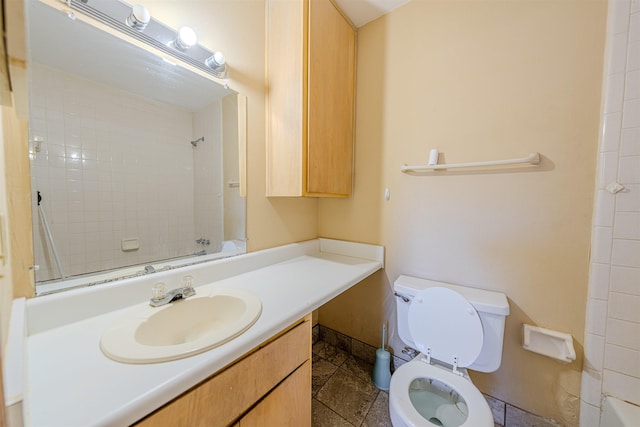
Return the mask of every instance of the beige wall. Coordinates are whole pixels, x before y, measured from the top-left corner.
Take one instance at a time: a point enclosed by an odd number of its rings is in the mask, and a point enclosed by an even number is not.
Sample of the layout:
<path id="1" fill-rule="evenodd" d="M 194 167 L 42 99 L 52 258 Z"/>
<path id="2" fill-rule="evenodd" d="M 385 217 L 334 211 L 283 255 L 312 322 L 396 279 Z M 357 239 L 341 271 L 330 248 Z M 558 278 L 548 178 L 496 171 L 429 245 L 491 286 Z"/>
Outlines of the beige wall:
<path id="1" fill-rule="evenodd" d="M 595 165 L 597 146 L 606 10 L 605 1 L 436 1 L 416 0 L 359 29 L 356 133 L 356 192 L 351 200 L 320 200 L 318 229 L 321 236 L 376 243 L 386 246 L 386 270 L 321 308 L 319 322 L 378 346 L 381 322 L 388 320 L 396 353 L 402 348 L 395 328 L 395 306 L 390 287 L 399 274 L 409 274 L 504 292 L 510 300 L 502 365 L 495 374 L 472 374 L 480 390 L 524 409 L 569 425 L 577 425 Z M 494 173 L 464 172 L 411 176 L 400 172 L 401 164 L 426 162 L 430 148 L 438 148 L 449 163 L 521 157 L 536 150 L 544 156 L 540 166 Z M 568 365 L 521 349 L 522 322 L 573 334 L 579 359 Z M 390 188 L 390 201 L 383 200 L 384 188 Z"/>
<path id="2" fill-rule="evenodd" d="M 18 118 L 14 108 L 9 106 L 3 106 L 0 110 L 0 149 L 1 155 L 0 166 L 2 177 L 0 185 L 0 213 L 4 218 L 4 224 L 0 225 L 5 227 L 3 241 L 5 256 L 4 264 L 0 268 L 0 348 L 7 338 L 12 299 L 20 297 L 28 297 L 33 295 L 33 272 L 29 268 L 33 263 L 33 251 L 31 227 L 31 211 L 30 184 L 28 172 L 29 166 L 27 154 L 28 148 L 26 122 Z"/>
<path id="3" fill-rule="evenodd" d="M 26 131 L 26 122 L 17 117 L 15 108 L 10 106 L 13 102 L 13 96 L 4 99 L 0 114 L 0 213 L 3 217 L 3 228 L 4 262 L 0 267 L 0 352 L 4 350 L 4 345 L 7 340 L 12 300 L 17 297 L 32 295 L 32 273 L 28 268 L 32 263 L 32 258 L 26 255 L 32 253 L 31 230 L 30 190 L 29 185 Z M 24 41 L 22 3 L 16 0 L 4 3 L 4 33 L 12 36 L 12 41 L 6 44 L 9 67 L 13 74 L 16 70 L 24 70 L 23 54 L 24 50 Z M 12 79 L 13 90 L 20 85 L 20 81 Z M 0 77 L 4 80 L 7 76 L 3 70 Z M 6 54 L 2 48 L 2 57 Z M 1 417 L 0 424 L 5 420 Z"/>
<path id="4" fill-rule="evenodd" d="M 2 113 L 5 163 L 4 163 L 9 221 L 11 225 L 8 240 L 11 252 L 11 263 L 14 297 L 30 297 L 33 292 L 33 272 L 29 268 L 33 263 L 33 240 L 31 226 L 31 194 L 29 172 L 27 122 L 17 117 L 15 109 L 11 107 L 2 107 Z"/>
<path id="5" fill-rule="evenodd" d="M 5 344 L 8 336 L 9 323 L 11 311 L 11 302 L 13 299 L 13 294 L 11 268 L 11 257 L 0 259 L 0 360 L 4 357 Z M 0 123 L 0 164 L 2 168 L 0 175 L 0 228 L 0 236 L 2 248 L 4 253 L 9 238 L 8 233 L 10 224 L 8 220 L 8 209 L 6 185 L 5 148 L 6 144 L 3 132 L 5 125 L 3 119 Z"/>

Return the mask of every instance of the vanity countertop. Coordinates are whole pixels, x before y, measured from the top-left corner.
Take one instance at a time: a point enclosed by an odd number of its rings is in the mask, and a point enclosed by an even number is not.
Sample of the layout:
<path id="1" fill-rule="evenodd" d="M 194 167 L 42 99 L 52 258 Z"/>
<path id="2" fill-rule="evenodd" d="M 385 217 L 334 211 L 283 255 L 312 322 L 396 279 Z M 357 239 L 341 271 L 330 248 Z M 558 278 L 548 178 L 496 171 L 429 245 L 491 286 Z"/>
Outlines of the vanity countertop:
<path id="1" fill-rule="evenodd" d="M 291 324 L 383 267 L 383 247 L 323 239 L 319 239 L 244 255 L 219 262 L 183 268 L 133 279 L 112 287 L 86 288 L 38 298 L 27 301 L 25 425 L 36 426 L 126 426 L 138 420 L 226 366 Z M 226 344 L 197 355 L 174 361 L 149 364 L 128 364 L 116 362 L 104 356 L 99 347 L 100 337 L 104 330 L 127 309 L 148 297 L 150 287 L 161 279 L 171 287 L 186 274 L 194 276 L 196 288 L 207 285 L 246 289 L 261 297 L 263 310 L 259 319 L 250 329 Z"/>

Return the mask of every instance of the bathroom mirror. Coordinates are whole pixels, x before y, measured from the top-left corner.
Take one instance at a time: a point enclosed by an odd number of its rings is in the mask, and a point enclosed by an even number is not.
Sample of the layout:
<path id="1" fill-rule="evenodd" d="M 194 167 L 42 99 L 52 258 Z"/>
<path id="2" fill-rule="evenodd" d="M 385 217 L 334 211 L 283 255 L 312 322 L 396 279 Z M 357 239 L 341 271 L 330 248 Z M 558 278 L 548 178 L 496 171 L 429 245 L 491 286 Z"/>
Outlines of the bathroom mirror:
<path id="1" fill-rule="evenodd" d="M 212 77 L 127 40 L 112 31 L 107 31 L 37 0 L 27 2 L 29 85 L 29 150 L 33 199 L 33 225 L 36 289 L 38 295 L 72 287 L 103 283 L 124 278 L 245 253 L 245 201 L 243 191 L 244 130 L 246 99 Z"/>

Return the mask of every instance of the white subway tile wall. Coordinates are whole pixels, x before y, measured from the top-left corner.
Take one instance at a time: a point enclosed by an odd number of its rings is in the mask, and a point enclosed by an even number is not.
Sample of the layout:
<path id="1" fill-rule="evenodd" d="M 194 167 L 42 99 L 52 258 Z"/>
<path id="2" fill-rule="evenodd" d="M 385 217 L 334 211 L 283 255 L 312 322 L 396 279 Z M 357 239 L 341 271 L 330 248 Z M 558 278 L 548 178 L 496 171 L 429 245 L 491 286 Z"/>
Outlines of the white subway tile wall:
<path id="1" fill-rule="evenodd" d="M 640 269 L 618 266 L 614 266 L 612 269 L 611 279 L 612 283 L 611 289 L 612 291 L 635 295 L 640 295 Z"/>
<path id="2" fill-rule="evenodd" d="M 613 237 L 619 239 L 627 239 L 640 240 L 640 213 L 636 212 L 617 212 L 615 215 L 615 224 Z"/>
<path id="3" fill-rule="evenodd" d="M 585 351 L 585 369 L 593 371 L 601 371 L 603 367 L 605 341 L 603 336 L 590 333 L 587 333 L 585 337 L 585 345 L 584 343 Z M 598 393 L 599 395 L 599 388 Z"/>
<path id="4" fill-rule="evenodd" d="M 635 128 L 630 128 L 624 129 L 622 133 L 620 149 L 621 151 L 621 155 L 625 156 L 640 155 L 640 127 Z M 636 47 L 640 50 L 640 44 Z M 638 79 L 640 82 L 640 75 Z"/>
<path id="5" fill-rule="evenodd" d="M 640 323 L 610 318 L 607 327 L 606 342 L 622 346 L 628 348 L 640 351 Z"/>
<path id="6" fill-rule="evenodd" d="M 610 264 L 604 264 L 592 263 L 589 276 L 590 298 L 604 300 L 608 299 L 610 268 Z"/>
<path id="7" fill-rule="evenodd" d="M 614 222 L 615 208 L 615 196 L 607 191 L 601 189 L 596 192 L 593 223 L 594 226 L 612 227 Z"/>
<path id="8" fill-rule="evenodd" d="M 590 405 L 583 400 L 581 400 L 580 405 L 580 426 L 589 427 L 599 426 L 600 410 L 599 406 Z"/>
<path id="9" fill-rule="evenodd" d="M 602 379 L 600 373 L 596 371 L 590 370 L 585 370 L 582 375 L 581 392 L 581 399 L 585 402 L 591 405 L 599 406 L 601 397 L 600 388 L 601 390 Z"/>
<path id="10" fill-rule="evenodd" d="M 640 351 L 635 350 L 611 344 L 607 344 L 605 348 L 605 362 L 604 367 L 609 370 L 628 375 L 636 378 L 640 378 Z"/>
<path id="11" fill-rule="evenodd" d="M 640 323 L 640 310 L 637 309 L 640 307 L 640 296 L 631 295 L 613 292 L 611 292 L 610 295 L 608 307 L 608 318 L 622 320 L 633 322 Z"/>
<path id="12" fill-rule="evenodd" d="M 600 300 L 591 297 L 587 308 L 589 315 L 586 324 L 586 332 L 597 335 L 604 336 L 606 331 L 607 305 L 607 301 Z"/>
<path id="13" fill-rule="evenodd" d="M 32 182 L 34 202 L 37 190 L 43 195 L 43 206 L 51 226 L 51 232 L 66 274 L 70 275 L 115 268 L 195 253 L 194 198 L 193 185 L 194 181 L 193 116 L 191 112 L 160 103 L 33 63 L 31 69 L 31 104 L 32 118 L 30 122 Z M 34 247 L 38 264 L 37 281 L 60 277 L 38 213 L 34 207 Z M 122 251 L 122 241 L 126 239 L 138 238 L 139 250 Z M 42 139 L 41 144 L 33 139 L 37 137 Z"/>
<path id="14" fill-rule="evenodd" d="M 640 0 L 614 0 L 609 3 L 603 108 L 598 180 L 594 213 L 591 263 L 585 339 L 585 361 L 582 381 L 581 426 L 594 426 L 599 424 L 599 410 L 602 394 L 611 395 L 640 405 L 640 11 Z M 626 187 L 621 192 L 607 196 L 602 189 L 614 180 Z"/>
<path id="15" fill-rule="evenodd" d="M 594 227 L 593 229 L 591 255 L 591 262 L 606 264 L 610 262 L 613 238 L 612 237 L 613 232 L 612 227 Z"/>
<path id="16" fill-rule="evenodd" d="M 222 193 L 223 189 L 222 124 L 222 116 L 221 103 L 215 103 L 194 114 L 194 139 L 205 137 L 204 141 L 200 142 L 193 148 L 194 160 L 194 192 L 195 198 L 194 203 L 196 239 L 206 238 L 208 244 L 199 245 L 198 250 L 205 250 L 209 252 L 217 252 L 221 250 L 224 233 Z M 220 221 L 212 221 L 213 218 L 220 218 Z M 217 120 L 212 120 L 213 116 Z"/>
<path id="17" fill-rule="evenodd" d="M 603 392 L 607 395 L 611 395 L 626 401 L 635 403 L 640 401 L 640 388 L 638 385 L 638 378 L 625 374 L 620 373 L 606 368 L 603 375 Z"/>

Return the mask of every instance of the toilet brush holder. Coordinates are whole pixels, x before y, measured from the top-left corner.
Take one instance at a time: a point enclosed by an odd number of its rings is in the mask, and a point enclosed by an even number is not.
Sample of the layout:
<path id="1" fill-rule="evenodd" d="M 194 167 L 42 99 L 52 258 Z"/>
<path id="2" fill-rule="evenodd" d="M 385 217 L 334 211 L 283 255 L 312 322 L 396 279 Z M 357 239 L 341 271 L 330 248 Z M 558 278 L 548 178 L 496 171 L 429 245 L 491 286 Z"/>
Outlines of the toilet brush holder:
<path id="1" fill-rule="evenodd" d="M 373 371 L 373 382 L 375 386 L 381 390 L 385 391 L 389 390 L 391 375 L 390 367 L 390 363 L 391 357 L 390 352 L 382 348 L 376 349 L 376 358 Z"/>
<path id="2" fill-rule="evenodd" d="M 391 356 L 389 351 L 385 350 L 386 326 L 384 323 L 382 329 L 382 347 L 376 350 L 376 358 L 373 371 L 373 382 L 376 387 L 384 391 L 388 391 L 390 385 L 391 373 L 390 366 Z"/>

